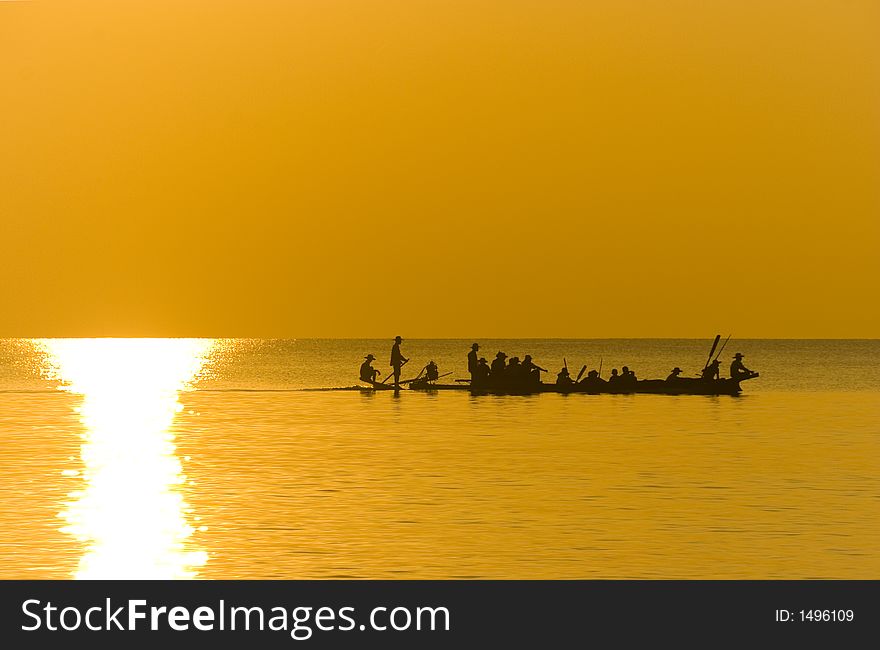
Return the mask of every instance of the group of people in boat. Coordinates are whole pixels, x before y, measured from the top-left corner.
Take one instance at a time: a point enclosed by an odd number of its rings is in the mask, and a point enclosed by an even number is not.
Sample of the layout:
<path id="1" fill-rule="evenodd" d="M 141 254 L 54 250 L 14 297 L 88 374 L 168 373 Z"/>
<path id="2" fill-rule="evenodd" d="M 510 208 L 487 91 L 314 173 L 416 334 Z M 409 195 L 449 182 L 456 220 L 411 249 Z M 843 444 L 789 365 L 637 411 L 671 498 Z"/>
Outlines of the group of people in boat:
<path id="1" fill-rule="evenodd" d="M 638 380 L 636 374 L 627 366 L 623 366 L 620 372 L 615 368 L 612 369 L 609 377 L 607 380 L 601 378 L 598 370 L 590 370 L 583 379 L 571 378 L 568 368 L 565 365 L 557 375 L 556 384 L 559 386 L 569 386 L 581 383 L 600 383 L 623 389 L 629 386 L 634 386 Z"/>
<path id="2" fill-rule="evenodd" d="M 507 355 L 499 350 L 490 365 L 485 358 L 478 355 L 480 347 L 478 343 L 473 343 L 470 351 L 467 356 L 468 371 L 471 376 L 471 386 L 535 385 L 541 383 L 541 372 L 547 372 L 547 370 L 537 365 L 533 360 L 531 355 L 526 354 L 522 360 L 515 356 L 508 361 Z"/>
<path id="3" fill-rule="evenodd" d="M 736 353 L 730 366 L 729 373 L 731 379 L 742 380 L 753 377 L 755 373 L 747 368 L 745 366 L 742 360 L 744 356 L 742 353 Z M 720 378 L 720 360 L 717 358 L 705 366 L 700 374 L 700 378 L 706 380 L 715 380 Z M 667 379 L 668 380 L 674 379 L 673 374 L 677 377 L 682 371 L 677 367 Z"/>
<path id="4" fill-rule="evenodd" d="M 402 367 L 410 360 L 402 355 L 401 349 L 402 337 L 396 335 L 391 351 L 389 364 L 392 369 L 392 373 L 386 379 L 394 377 L 393 386 L 400 387 L 400 376 Z M 376 360 L 375 356 L 369 354 L 364 357 L 365 359 L 360 368 L 359 375 L 360 380 L 372 384 L 378 383 L 378 377 L 382 372 L 372 367 L 372 361 Z M 425 368 L 435 379 L 439 376 L 436 365 L 432 360 Z M 430 370 L 433 365 L 433 371 Z"/>
<path id="5" fill-rule="evenodd" d="M 472 387 L 497 388 L 527 388 L 541 383 L 541 372 L 549 372 L 535 363 L 531 355 L 526 354 L 522 360 L 515 356 L 509 359 L 504 352 L 499 351 L 491 363 L 479 355 L 480 345 L 474 342 L 467 356 L 467 366 Z M 556 386 L 573 386 L 578 384 L 606 386 L 623 390 L 636 385 L 638 381 L 636 373 L 627 366 L 623 366 L 620 372 L 614 367 L 607 379 L 603 379 L 598 370 L 591 370 L 582 378 L 583 369 L 577 378 L 572 378 L 566 364 L 556 376 Z M 390 361 L 392 372 L 384 381 L 393 377 L 393 386 L 400 387 L 401 368 L 410 360 L 401 353 L 402 337 L 396 336 L 391 350 Z M 730 378 L 738 381 L 756 376 L 754 372 L 744 366 L 742 353 L 736 353 L 730 366 Z M 376 357 L 368 353 L 360 367 L 359 380 L 372 384 L 377 384 L 380 371 L 371 366 Z M 434 382 L 441 376 L 437 365 L 432 359 L 413 381 Z M 709 381 L 720 379 L 720 361 L 717 357 L 700 371 L 700 379 Z M 667 382 L 687 381 L 680 367 L 675 367 L 666 378 Z"/>

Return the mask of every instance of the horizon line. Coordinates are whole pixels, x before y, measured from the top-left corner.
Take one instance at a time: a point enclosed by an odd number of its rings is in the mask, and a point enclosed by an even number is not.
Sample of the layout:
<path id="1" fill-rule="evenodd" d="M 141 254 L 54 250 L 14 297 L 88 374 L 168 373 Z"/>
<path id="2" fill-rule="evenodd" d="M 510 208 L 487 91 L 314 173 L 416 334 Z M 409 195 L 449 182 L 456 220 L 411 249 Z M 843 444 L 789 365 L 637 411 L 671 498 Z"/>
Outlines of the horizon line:
<path id="1" fill-rule="evenodd" d="M 88 339 L 187 339 L 210 340 L 278 340 L 288 341 L 305 340 L 394 340 L 394 336 L 219 336 L 191 335 L 158 336 L 79 335 L 75 336 L 0 336 L 0 340 L 9 341 L 17 340 Z M 607 336 L 585 337 L 561 336 L 473 336 L 469 337 L 453 336 L 440 337 L 422 336 L 401 337 L 405 340 L 417 341 L 436 340 L 459 341 L 505 340 L 547 341 L 642 340 L 712 340 L 712 337 L 682 336 L 631 336 L 611 337 Z M 741 341 L 764 341 L 768 340 L 789 341 L 880 341 L 880 337 L 789 337 L 767 336 L 745 336 L 730 339 Z"/>

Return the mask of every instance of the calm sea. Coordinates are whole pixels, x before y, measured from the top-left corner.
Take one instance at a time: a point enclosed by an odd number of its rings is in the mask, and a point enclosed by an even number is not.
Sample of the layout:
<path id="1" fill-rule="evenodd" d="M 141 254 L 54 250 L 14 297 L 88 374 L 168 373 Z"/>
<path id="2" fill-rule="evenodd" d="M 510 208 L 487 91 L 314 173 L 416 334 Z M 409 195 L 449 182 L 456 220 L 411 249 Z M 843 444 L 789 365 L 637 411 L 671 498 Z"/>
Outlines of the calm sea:
<path id="1" fill-rule="evenodd" d="M 722 354 L 725 368 L 737 350 L 761 377 L 745 383 L 740 397 L 613 395 L 472 396 L 466 393 L 306 391 L 354 384 L 364 354 L 376 354 L 375 367 L 386 372 L 391 340 L 98 340 L 0 340 L 0 578 L 132 577 L 293 578 L 880 578 L 880 341 L 732 340 Z M 691 375 L 704 365 L 710 341 L 642 340 L 482 340 L 482 354 L 531 355 L 555 376 L 565 357 L 570 368 L 631 366 L 641 378 L 664 377 L 674 365 Z M 429 360 L 463 378 L 470 340 L 405 340 L 403 348 L 414 374 Z"/>

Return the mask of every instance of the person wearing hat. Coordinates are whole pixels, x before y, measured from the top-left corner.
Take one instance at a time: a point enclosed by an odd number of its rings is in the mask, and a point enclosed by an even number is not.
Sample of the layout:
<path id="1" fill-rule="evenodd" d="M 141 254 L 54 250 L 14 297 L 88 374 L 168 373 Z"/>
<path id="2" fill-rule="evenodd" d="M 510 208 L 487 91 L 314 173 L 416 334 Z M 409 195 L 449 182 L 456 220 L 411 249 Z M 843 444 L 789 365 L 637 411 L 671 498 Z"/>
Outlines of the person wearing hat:
<path id="1" fill-rule="evenodd" d="M 556 384 L 558 386 L 569 386 L 574 384 L 567 367 L 563 367 L 557 375 Z"/>
<path id="2" fill-rule="evenodd" d="M 400 345 L 403 339 L 399 336 L 396 336 L 392 347 L 391 354 L 390 365 L 393 370 L 394 382 L 394 386 L 399 388 L 400 374 L 402 365 L 406 363 L 410 359 L 404 358 L 400 350 Z"/>
<path id="3" fill-rule="evenodd" d="M 531 355 L 525 355 L 522 365 L 524 375 L 530 383 L 540 383 L 540 372 L 547 372 L 547 370 L 539 366 L 533 362 Z"/>
<path id="4" fill-rule="evenodd" d="M 679 379 L 679 375 L 683 372 L 682 371 L 679 367 L 675 367 L 668 376 L 666 380 L 667 381 L 674 381 L 678 379 Z"/>
<path id="5" fill-rule="evenodd" d="M 372 367 L 371 362 L 376 359 L 372 354 L 368 354 L 361 366 L 359 375 L 361 381 L 367 382 L 372 384 L 376 382 L 376 378 L 381 372 Z"/>
<path id="6" fill-rule="evenodd" d="M 491 364 L 490 368 L 492 377 L 495 378 L 500 379 L 504 374 L 506 366 L 506 354 L 499 351 L 496 355 L 496 357 Z"/>
<path id="7" fill-rule="evenodd" d="M 732 379 L 739 380 L 751 377 L 753 372 L 745 367 L 742 361 L 744 355 L 738 352 L 735 355 L 730 367 L 730 376 Z"/>
<path id="8" fill-rule="evenodd" d="M 519 357 L 515 356 L 510 359 L 504 372 L 505 384 L 518 385 L 522 383 L 523 379 L 523 366 L 521 365 Z"/>
<path id="9" fill-rule="evenodd" d="M 472 381 L 471 386 L 478 385 L 485 385 L 488 381 L 491 371 L 486 359 L 482 356 L 478 361 L 475 369 L 472 375 Z"/>
<path id="10" fill-rule="evenodd" d="M 475 374 L 478 364 L 478 351 L 480 347 L 478 343 L 473 343 L 470 351 L 467 356 L 468 371 L 471 376 L 472 384 L 475 379 Z"/>

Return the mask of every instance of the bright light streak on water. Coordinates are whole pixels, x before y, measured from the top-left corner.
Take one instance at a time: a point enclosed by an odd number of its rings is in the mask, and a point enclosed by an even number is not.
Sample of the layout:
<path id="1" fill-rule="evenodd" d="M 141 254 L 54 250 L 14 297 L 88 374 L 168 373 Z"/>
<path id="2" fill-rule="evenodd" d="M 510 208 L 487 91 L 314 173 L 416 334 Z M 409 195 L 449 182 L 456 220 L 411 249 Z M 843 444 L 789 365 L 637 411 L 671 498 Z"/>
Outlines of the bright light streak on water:
<path id="1" fill-rule="evenodd" d="M 160 339 L 70 339 L 40 341 L 48 355 L 50 376 L 62 381 L 61 389 L 82 396 L 79 415 L 85 430 L 81 450 L 82 472 L 79 484 L 60 514 L 65 523 L 63 530 L 85 546 L 74 577 L 90 579 L 165 579 L 194 577 L 207 558 L 206 553 L 187 544 L 194 530 L 181 489 L 186 480 L 170 429 L 176 415 L 182 408 L 178 396 L 198 374 L 213 342 L 206 340 Z"/>

